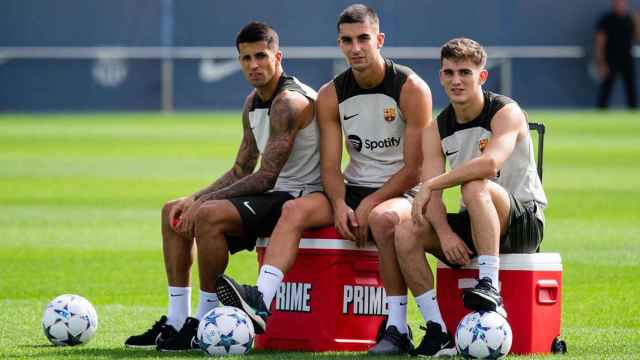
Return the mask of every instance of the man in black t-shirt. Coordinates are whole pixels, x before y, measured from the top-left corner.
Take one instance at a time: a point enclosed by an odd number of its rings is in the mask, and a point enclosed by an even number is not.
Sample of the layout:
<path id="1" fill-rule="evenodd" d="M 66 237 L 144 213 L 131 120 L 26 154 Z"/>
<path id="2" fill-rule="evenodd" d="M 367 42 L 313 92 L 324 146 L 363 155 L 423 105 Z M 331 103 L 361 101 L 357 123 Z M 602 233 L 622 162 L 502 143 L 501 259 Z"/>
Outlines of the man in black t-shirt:
<path id="1" fill-rule="evenodd" d="M 636 80 L 632 53 L 633 41 L 640 41 L 640 11 L 634 15 L 628 10 L 628 0 L 612 0 L 612 11 L 604 15 L 599 21 L 596 28 L 595 41 L 596 63 L 599 77 L 602 81 L 599 93 L 597 107 L 607 109 L 611 93 L 613 82 L 619 72 L 622 76 L 624 81 L 628 106 L 634 110 L 637 106 L 637 95 L 635 85 Z"/>

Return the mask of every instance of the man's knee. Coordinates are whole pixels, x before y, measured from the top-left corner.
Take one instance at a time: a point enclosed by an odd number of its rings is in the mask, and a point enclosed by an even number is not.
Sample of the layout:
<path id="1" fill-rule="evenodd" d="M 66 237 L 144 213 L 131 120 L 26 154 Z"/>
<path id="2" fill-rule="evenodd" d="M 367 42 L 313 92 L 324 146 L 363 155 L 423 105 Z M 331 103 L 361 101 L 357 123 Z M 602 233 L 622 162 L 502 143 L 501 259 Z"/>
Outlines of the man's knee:
<path id="1" fill-rule="evenodd" d="M 461 192 L 464 203 L 468 205 L 477 202 L 492 198 L 489 191 L 489 187 L 488 180 L 474 180 L 466 183 L 461 186 Z"/>
<path id="2" fill-rule="evenodd" d="M 306 218 L 310 209 L 300 202 L 302 201 L 294 200 L 288 200 L 283 204 L 282 209 L 280 220 L 283 223 L 293 227 L 303 227 Z"/>
<path id="3" fill-rule="evenodd" d="M 392 244 L 395 229 L 399 222 L 399 217 L 394 211 L 386 210 L 379 211 L 374 209 L 370 214 L 368 218 L 370 228 L 374 235 L 375 242 L 380 242 Z"/>
<path id="4" fill-rule="evenodd" d="M 176 202 L 175 199 L 164 204 L 161 211 L 161 219 L 163 222 L 164 223 L 168 219 L 172 208 L 175 206 Z"/>
<path id="5" fill-rule="evenodd" d="M 206 236 L 209 232 L 218 230 L 215 228 L 222 228 L 225 222 L 224 209 L 220 201 L 212 201 L 199 207 L 196 212 L 194 220 L 195 232 L 196 237 L 201 236 Z"/>

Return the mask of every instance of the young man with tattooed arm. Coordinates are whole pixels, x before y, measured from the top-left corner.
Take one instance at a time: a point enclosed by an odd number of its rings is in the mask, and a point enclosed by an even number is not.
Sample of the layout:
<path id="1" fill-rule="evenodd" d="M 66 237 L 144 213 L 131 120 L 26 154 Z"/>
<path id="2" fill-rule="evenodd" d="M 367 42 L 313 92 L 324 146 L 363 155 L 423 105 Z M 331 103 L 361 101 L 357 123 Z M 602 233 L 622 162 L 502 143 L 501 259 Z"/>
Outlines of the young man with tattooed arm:
<path id="1" fill-rule="evenodd" d="M 318 129 L 315 119 L 315 92 L 295 78 L 285 74 L 281 64 L 283 54 L 279 51 L 278 34 L 265 23 L 253 22 L 244 27 L 237 36 L 236 45 L 243 74 L 254 89 L 246 98 L 242 114 L 243 138 L 233 167 L 214 183 L 188 197 L 168 202 L 162 210 L 162 229 L 164 260 L 167 274 L 169 299 L 168 316 L 163 316 L 153 327 L 143 334 L 131 337 L 124 343 L 128 347 L 155 347 L 161 351 L 179 351 L 197 348 L 196 334 L 199 320 L 205 313 L 217 306 L 216 279 L 227 267 L 229 255 L 242 250 L 253 250 L 257 237 L 267 236 L 273 231 L 285 202 L 295 202 L 307 197 L 320 196 L 321 184 L 319 169 Z M 191 290 L 190 285 L 190 272 L 196 242 L 200 283 L 199 305 L 195 317 L 190 317 Z M 254 172 L 259 157 L 261 157 L 260 168 Z"/>

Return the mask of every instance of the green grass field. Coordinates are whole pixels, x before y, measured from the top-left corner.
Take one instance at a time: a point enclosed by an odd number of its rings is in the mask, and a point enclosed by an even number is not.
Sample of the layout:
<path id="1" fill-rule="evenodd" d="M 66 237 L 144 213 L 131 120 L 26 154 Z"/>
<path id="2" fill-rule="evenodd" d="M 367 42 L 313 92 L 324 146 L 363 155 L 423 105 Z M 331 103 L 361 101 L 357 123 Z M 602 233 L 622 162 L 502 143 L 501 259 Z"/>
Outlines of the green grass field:
<path id="1" fill-rule="evenodd" d="M 92 359 L 105 358 L 190 358 L 203 356 L 198 353 L 177 355 L 125 350 L 122 345 L 127 336 L 144 330 L 166 311 L 166 289 L 159 226 L 160 208 L 166 200 L 185 195 L 209 183 L 231 165 L 241 133 L 238 114 L 108 114 L 98 115 L 0 115 L 0 337 L 0 358 Z M 529 118 L 546 123 L 544 186 L 550 201 L 543 251 L 559 251 L 563 257 L 564 273 L 562 332 L 570 351 L 561 358 L 640 358 L 635 345 L 640 344 L 640 147 L 640 115 L 631 113 L 559 112 L 532 112 Z M 72 348 L 51 347 L 39 326 L 43 310 L 49 300 L 62 293 L 78 293 L 90 299 L 98 311 L 100 322 L 97 337 L 85 346 Z M 254 282 L 258 270 L 254 253 L 243 253 L 233 257 L 229 272 L 244 282 Z M 352 358 L 363 354 L 252 353 L 251 358 Z M 410 305 L 410 323 L 416 332 L 421 319 L 414 305 Z M 448 193 L 448 201 L 453 202 L 454 194 Z"/>

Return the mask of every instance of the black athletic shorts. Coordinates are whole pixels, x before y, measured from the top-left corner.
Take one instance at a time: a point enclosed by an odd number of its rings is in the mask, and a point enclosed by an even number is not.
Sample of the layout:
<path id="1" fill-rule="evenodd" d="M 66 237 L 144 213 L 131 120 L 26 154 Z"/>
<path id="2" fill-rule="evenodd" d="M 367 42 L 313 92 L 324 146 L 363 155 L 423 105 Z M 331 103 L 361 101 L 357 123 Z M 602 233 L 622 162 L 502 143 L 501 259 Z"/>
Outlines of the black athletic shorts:
<path id="1" fill-rule="evenodd" d="M 506 233 L 500 237 L 500 254 L 513 253 L 532 253 L 536 252 L 543 238 L 543 231 L 544 225 L 542 221 L 536 217 L 537 208 L 537 204 L 533 201 L 524 204 L 519 201 L 510 193 L 510 209 Z M 464 210 L 458 213 L 447 213 L 447 219 L 449 224 L 452 229 L 465 243 L 473 253 L 472 257 L 478 255 L 473 242 L 470 218 L 468 212 Z M 449 266 L 456 269 L 461 265 L 451 264 L 446 259 L 439 259 Z"/>
<path id="2" fill-rule="evenodd" d="M 255 246 L 257 238 L 270 236 L 280 217 L 283 204 L 289 200 L 296 199 L 289 192 L 277 191 L 266 193 L 227 199 L 235 206 L 240 214 L 243 230 L 243 237 L 238 237 L 226 235 L 229 252 L 233 254 L 242 250 L 253 250 Z"/>
<path id="3" fill-rule="evenodd" d="M 346 184 L 345 202 L 351 209 L 355 210 L 363 199 L 374 192 L 380 188 L 375 188 L 360 186 Z M 403 197 L 407 198 L 409 201 L 413 201 L 416 193 L 415 190 L 412 189 L 403 194 Z"/>

